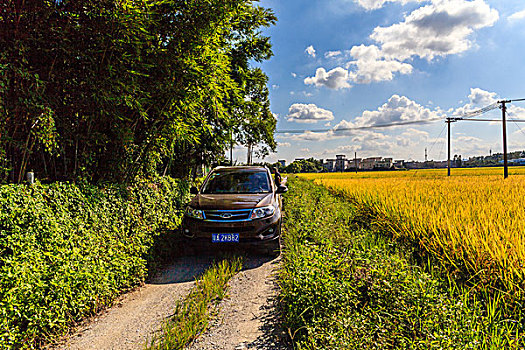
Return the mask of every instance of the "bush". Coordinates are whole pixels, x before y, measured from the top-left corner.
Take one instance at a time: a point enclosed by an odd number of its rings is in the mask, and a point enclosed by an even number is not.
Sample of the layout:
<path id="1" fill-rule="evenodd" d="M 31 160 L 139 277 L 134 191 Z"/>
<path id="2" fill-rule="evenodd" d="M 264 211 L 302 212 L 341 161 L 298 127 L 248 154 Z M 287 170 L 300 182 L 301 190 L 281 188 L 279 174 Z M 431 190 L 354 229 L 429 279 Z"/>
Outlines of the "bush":
<path id="1" fill-rule="evenodd" d="M 158 183 L 140 181 L 129 187 L 114 186 L 98 187 L 82 184 L 57 183 L 50 185 L 6 185 L 0 187 L 0 341 L 2 348 L 32 348 L 41 346 L 66 331 L 72 324 L 110 304 L 123 291 L 143 282 L 147 274 L 148 262 L 153 262 L 158 251 L 155 247 L 169 235 L 167 229 L 174 229 L 180 224 L 182 207 L 188 196 L 188 183 L 163 177 Z"/>

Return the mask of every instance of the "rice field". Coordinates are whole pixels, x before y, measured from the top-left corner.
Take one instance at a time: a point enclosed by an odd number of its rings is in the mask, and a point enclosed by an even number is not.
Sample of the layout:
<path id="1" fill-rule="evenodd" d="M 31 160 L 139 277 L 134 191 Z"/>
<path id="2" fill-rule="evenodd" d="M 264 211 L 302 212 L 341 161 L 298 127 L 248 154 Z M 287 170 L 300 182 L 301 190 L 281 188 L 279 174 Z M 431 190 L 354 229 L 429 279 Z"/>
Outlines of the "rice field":
<path id="1" fill-rule="evenodd" d="M 359 205 L 373 211 L 390 233 L 396 237 L 413 241 L 448 268 L 471 279 L 472 284 L 477 284 L 481 290 L 499 290 L 515 301 L 524 299 L 525 257 L 525 168 L 509 168 L 510 177 L 504 181 L 502 168 L 478 168 L 474 169 L 452 169 L 452 177 L 446 177 L 446 169 L 384 172 L 338 173 L 304 174 L 299 175 L 326 187 Z"/>

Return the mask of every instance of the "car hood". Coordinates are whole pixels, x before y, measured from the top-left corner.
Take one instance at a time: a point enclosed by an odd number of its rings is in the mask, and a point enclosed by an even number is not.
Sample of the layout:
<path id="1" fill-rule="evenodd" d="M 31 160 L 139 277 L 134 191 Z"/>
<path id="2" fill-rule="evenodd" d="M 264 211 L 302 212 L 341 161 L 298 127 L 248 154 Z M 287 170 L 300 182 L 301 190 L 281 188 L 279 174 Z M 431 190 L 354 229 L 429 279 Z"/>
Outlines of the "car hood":
<path id="1" fill-rule="evenodd" d="M 190 201 L 190 206 L 197 209 L 222 209 L 226 210 L 243 209 L 250 209 L 256 207 L 271 205 L 272 203 L 273 193 L 264 193 L 262 194 L 198 194 Z"/>

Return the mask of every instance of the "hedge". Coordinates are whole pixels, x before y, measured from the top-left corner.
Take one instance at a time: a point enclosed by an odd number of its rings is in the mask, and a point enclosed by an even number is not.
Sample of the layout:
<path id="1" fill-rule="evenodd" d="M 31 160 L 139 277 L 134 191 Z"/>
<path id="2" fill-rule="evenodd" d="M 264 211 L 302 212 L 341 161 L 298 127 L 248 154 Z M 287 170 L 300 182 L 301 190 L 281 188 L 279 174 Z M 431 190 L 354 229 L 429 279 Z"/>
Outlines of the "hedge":
<path id="1" fill-rule="evenodd" d="M 112 186 L 97 187 L 93 185 L 60 183 L 49 185 L 0 185 L 0 349 L 37 348 L 53 340 L 56 336 L 66 333 L 71 325 L 107 306 L 123 291 L 142 283 L 147 276 L 148 262 L 153 262 L 159 251 L 156 247 L 180 224 L 182 207 L 187 199 L 189 187 L 187 183 L 169 178 L 163 178 L 155 183 L 140 181 L 130 187 Z"/>

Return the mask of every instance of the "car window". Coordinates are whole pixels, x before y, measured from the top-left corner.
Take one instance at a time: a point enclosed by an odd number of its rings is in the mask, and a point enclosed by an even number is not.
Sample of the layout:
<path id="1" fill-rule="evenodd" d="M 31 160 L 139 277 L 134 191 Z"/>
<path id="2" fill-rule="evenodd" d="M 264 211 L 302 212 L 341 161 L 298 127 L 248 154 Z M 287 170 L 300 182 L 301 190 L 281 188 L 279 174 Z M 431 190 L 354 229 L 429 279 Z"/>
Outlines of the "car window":
<path id="1" fill-rule="evenodd" d="M 267 193 L 271 192 L 270 184 L 267 172 L 263 171 L 250 171 L 234 172 L 230 171 L 226 172 L 217 171 L 212 173 L 203 187 L 202 193 L 207 194 L 250 193 Z"/>

